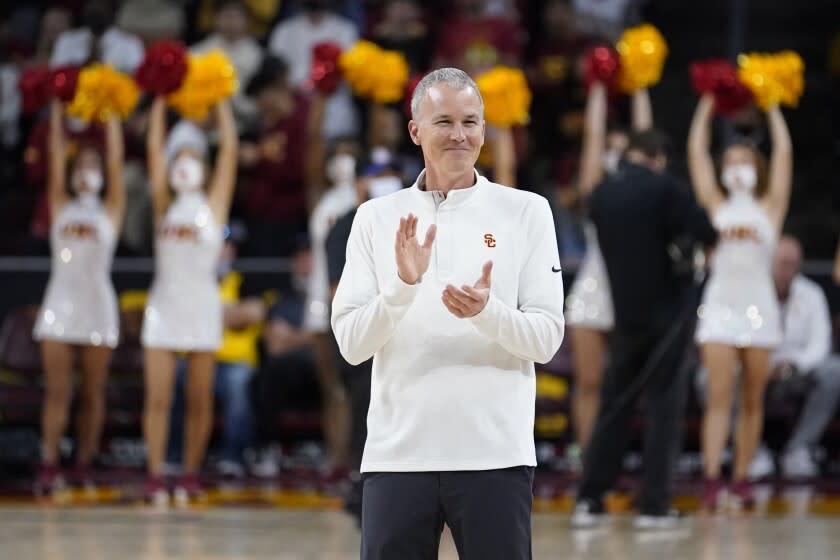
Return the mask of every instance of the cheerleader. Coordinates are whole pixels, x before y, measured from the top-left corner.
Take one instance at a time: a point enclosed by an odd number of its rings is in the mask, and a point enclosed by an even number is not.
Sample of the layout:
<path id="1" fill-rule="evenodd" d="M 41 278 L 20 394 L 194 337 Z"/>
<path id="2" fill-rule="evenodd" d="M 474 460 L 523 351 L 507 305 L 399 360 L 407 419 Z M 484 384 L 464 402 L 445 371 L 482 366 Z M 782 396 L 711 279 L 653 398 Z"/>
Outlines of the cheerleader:
<path id="1" fill-rule="evenodd" d="M 587 222 L 584 226 L 587 249 L 567 299 L 566 318 L 571 333 L 575 371 L 575 395 L 573 403 L 573 417 L 578 445 L 585 447 L 590 437 L 599 406 L 599 394 L 605 362 L 607 335 L 613 328 L 613 307 L 605 268 L 593 224 Z M 607 130 L 607 91 L 604 82 L 594 82 L 587 97 L 578 187 L 581 196 L 586 198 L 607 174 L 615 173 L 628 143 L 628 137 L 622 130 Z M 652 115 L 648 91 L 642 88 L 632 96 L 633 129 L 644 130 L 652 127 Z"/>
<path id="2" fill-rule="evenodd" d="M 47 190 L 50 213 L 53 219 L 50 233 L 52 261 L 50 278 L 33 333 L 34 338 L 40 341 L 45 378 L 45 397 L 42 413 L 42 462 L 36 483 L 36 493 L 50 493 L 64 486 L 64 478 L 59 467 L 59 441 L 66 428 L 71 397 L 74 348 L 80 349 L 81 377 L 81 393 L 75 466 L 70 481 L 88 487 L 92 485 L 89 466 L 98 446 L 103 424 L 105 407 L 105 386 L 110 358 L 119 338 L 117 298 L 110 277 L 112 260 L 124 216 L 126 198 L 122 172 L 124 147 L 121 126 L 116 116 L 106 122 L 106 155 L 104 163 L 98 149 L 83 145 L 67 165 L 67 144 L 62 127 L 63 114 L 59 101 L 53 101 L 50 109 L 48 177 Z"/>
<path id="3" fill-rule="evenodd" d="M 713 96 L 705 95 L 700 101 L 691 125 L 688 144 L 689 172 L 698 201 L 704 206 L 721 237 L 710 264 L 711 272 L 698 313 L 696 340 L 701 346 L 702 361 L 707 372 L 707 404 L 703 421 L 702 441 L 705 479 L 704 507 L 717 510 L 723 486 L 720 477 L 721 455 L 727 441 L 736 367 L 741 371 L 735 444 L 734 482 L 731 489 L 732 506 L 750 506 L 754 501 L 751 487 L 745 476 L 758 444 L 763 424 L 763 397 L 770 369 L 769 362 L 771 351 L 781 338 L 780 314 L 771 274 L 771 258 L 788 209 L 792 178 L 792 146 L 785 120 L 777 105 L 769 109 L 768 118 L 772 147 L 769 169 L 764 158 L 754 146 L 735 142 L 725 149 L 721 159 L 720 188 L 710 152 L 710 127 L 714 104 Z"/>
<path id="4" fill-rule="evenodd" d="M 175 486 L 175 499 L 180 504 L 204 494 L 197 475 L 202 463 L 211 431 L 213 396 L 214 354 L 221 344 L 223 312 L 215 270 L 222 246 L 222 224 L 227 222 L 235 183 L 238 141 L 231 109 L 227 100 L 214 107 L 219 134 L 219 149 L 212 176 L 202 153 L 193 147 L 183 146 L 174 151 L 171 161 L 166 161 L 164 141 L 165 131 L 165 99 L 158 97 L 151 108 L 147 142 L 148 171 L 152 195 L 156 237 L 156 269 L 143 320 L 142 341 L 145 351 L 145 385 L 144 434 L 146 440 L 148 477 L 145 490 L 146 499 L 157 504 L 167 504 L 169 496 L 162 475 L 174 381 L 177 352 L 186 352 L 188 362 L 186 392 L 185 446 L 183 472 Z"/>

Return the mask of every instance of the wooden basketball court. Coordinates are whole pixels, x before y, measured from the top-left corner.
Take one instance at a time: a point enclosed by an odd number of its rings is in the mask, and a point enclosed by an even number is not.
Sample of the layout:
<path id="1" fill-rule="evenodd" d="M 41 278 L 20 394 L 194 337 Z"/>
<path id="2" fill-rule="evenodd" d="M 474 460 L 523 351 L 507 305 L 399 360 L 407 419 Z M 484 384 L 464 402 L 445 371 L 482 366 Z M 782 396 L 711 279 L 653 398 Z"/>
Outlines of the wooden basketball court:
<path id="1" fill-rule="evenodd" d="M 359 534 L 351 518 L 338 511 L 309 511 L 260 508 L 217 508 L 162 511 L 144 507 L 66 507 L 21 505 L 0 507 L 0 558 L 12 560 L 200 560 L 350 560 L 359 558 Z M 792 558 L 814 560 L 840 557 L 840 522 L 836 518 L 820 516 L 691 517 L 678 530 L 663 532 L 637 532 L 632 529 L 630 516 L 617 515 L 602 529 L 574 533 L 568 527 L 568 515 L 541 513 L 534 517 L 534 557 L 539 560 L 622 560 L 667 558 L 674 560 L 786 560 Z M 456 559 L 457 555 L 448 534 L 443 536 L 440 559 Z"/>

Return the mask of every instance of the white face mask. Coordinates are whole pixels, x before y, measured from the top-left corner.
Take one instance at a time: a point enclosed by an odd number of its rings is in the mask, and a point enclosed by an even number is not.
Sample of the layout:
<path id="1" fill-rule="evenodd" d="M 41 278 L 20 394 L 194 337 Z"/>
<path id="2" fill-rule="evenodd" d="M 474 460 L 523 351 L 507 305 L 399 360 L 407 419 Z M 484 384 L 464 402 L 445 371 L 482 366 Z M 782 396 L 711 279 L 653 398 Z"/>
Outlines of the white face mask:
<path id="1" fill-rule="evenodd" d="M 724 168 L 721 176 L 722 182 L 724 187 L 731 192 L 745 192 L 750 193 L 755 189 L 757 182 L 757 174 L 754 166 L 747 164 L 732 164 Z"/>
<path id="2" fill-rule="evenodd" d="M 97 169 L 86 169 L 74 172 L 72 179 L 72 187 L 74 192 L 78 194 L 87 193 L 94 195 L 98 194 L 102 190 L 104 183 L 104 179 L 101 171 Z"/>
<path id="3" fill-rule="evenodd" d="M 400 178 L 395 176 L 386 176 L 382 177 L 377 177 L 370 180 L 368 188 L 368 194 L 371 199 L 391 194 L 399 191 L 403 188 L 403 184 Z"/>
<path id="4" fill-rule="evenodd" d="M 204 169 L 202 163 L 195 158 L 188 156 L 181 156 L 175 160 L 172 166 L 169 179 L 172 187 L 178 194 L 182 193 L 196 191 L 200 189 L 203 183 L 204 177 Z"/>
<path id="5" fill-rule="evenodd" d="M 622 152 L 618 150 L 607 150 L 603 155 L 603 159 L 602 163 L 605 170 L 607 174 L 611 174 L 616 172 L 622 156 Z"/>
<path id="6" fill-rule="evenodd" d="M 355 159 L 352 155 L 346 154 L 340 154 L 332 157 L 328 163 L 326 171 L 327 179 L 334 185 L 340 185 L 353 184 L 355 177 Z"/>

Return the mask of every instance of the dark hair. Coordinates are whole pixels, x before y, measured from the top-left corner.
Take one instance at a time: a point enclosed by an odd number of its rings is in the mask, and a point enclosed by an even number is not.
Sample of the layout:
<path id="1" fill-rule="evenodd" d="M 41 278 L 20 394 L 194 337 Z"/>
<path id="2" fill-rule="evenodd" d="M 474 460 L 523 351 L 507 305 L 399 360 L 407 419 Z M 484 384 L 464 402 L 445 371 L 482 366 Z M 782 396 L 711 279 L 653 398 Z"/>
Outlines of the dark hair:
<path id="1" fill-rule="evenodd" d="M 332 157 L 336 155 L 338 147 L 343 144 L 350 144 L 354 145 L 355 150 L 357 153 L 352 155 L 356 156 L 361 150 L 361 144 L 359 138 L 354 135 L 346 134 L 348 135 L 341 135 L 329 141 L 326 151 L 324 160 L 329 161 Z"/>
<path id="2" fill-rule="evenodd" d="M 661 155 L 667 157 L 671 149 L 671 143 L 667 134 L 660 130 L 652 128 L 641 131 L 630 131 L 628 138 L 628 145 L 627 152 L 633 151 L 637 151 L 649 158 L 654 158 Z"/>
<path id="3" fill-rule="evenodd" d="M 267 56 L 264 59 L 258 71 L 248 84 L 245 92 L 247 96 L 252 97 L 257 95 L 266 88 L 286 83 L 289 75 L 289 64 L 282 58 L 274 56 Z"/>
<path id="4" fill-rule="evenodd" d="M 246 14 L 250 14 L 249 13 L 248 7 L 243 0 L 216 0 L 214 3 L 214 8 L 216 12 L 222 11 L 223 9 L 230 8 L 234 8 L 238 9 Z"/>
<path id="5" fill-rule="evenodd" d="M 721 177 L 723 168 L 723 156 L 730 148 L 737 147 L 741 147 L 746 149 L 752 153 L 756 170 L 757 181 L 754 193 L 757 199 L 763 198 L 767 193 L 769 189 L 768 173 L 768 160 L 755 144 L 746 138 L 735 138 L 727 143 L 721 152 L 720 157 L 717 163 L 717 170 L 718 177 Z M 719 179 L 718 187 L 725 196 L 729 196 L 729 193 Z"/>

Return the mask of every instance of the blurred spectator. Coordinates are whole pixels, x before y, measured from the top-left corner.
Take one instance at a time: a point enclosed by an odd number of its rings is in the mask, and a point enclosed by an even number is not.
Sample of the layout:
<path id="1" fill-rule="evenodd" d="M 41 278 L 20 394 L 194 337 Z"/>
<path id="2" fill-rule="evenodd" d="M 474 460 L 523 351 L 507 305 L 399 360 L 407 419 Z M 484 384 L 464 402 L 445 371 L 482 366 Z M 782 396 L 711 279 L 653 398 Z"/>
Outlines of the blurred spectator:
<path id="1" fill-rule="evenodd" d="M 627 23 L 638 20 L 637 12 L 640 6 L 645 0 L 571 0 L 582 26 L 588 31 L 611 39 L 617 38 Z"/>
<path id="2" fill-rule="evenodd" d="M 246 93 L 256 100 L 261 120 L 255 133 L 245 137 L 240 144 L 240 166 L 245 172 L 245 203 L 249 220 L 250 251 L 256 255 L 289 255 L 293 252 L 295 235 L 307 230 L 306 173 L 308 140 L 307 126 L 309 115 L 309 101 L 294 90 L 288 78 L 288 66 L 282 59 L 266 56 L 260 69 L 248 86 Z"/>
<path id="3" fill-rule="evenodd" d="M 19 141 L 19 132 L 18 123 L 21 107 L 21 97 L 18 87 L 20 76 L 20 71 L 13 63 L 0 64 L 0 148 L 3 154 L 17 146 Z"/>
<path id="4" fill-rule="evenodd" d="M 335 142 L 327 159 L 326 172 L 330 187 L 321 197 L 310 216 L 309 232 L 312 248 L 313 267 L 304 312 L 304 329 L 311 334 L 311 340 L 319 373 L 318 377 L 323 399 L 323 423 L 326 442 L 331 459 L 337 465 L 345 464 L 349 429 L 349 404 L 335 353 L 335 343 L 330 325 L 329 309 L 331 301 L 325 240 L 334 222 L 356 205 L 355 174 L 355 164 L 359 150 L 358 144 L 352 137 Z"/>
<path id="5" fill-rule="evenodd" d="M 456 15 L 444 25 L 439 34 L 434 63 L 434 67 L 451 66 L 459 68 L 474 76 L 496 65 L 502 64 L 512 66 L 520 66 L 523 35 L 519 26 L 508 19 L 487 15 L 487 0 L 457 0 L 455 3 Z"/>
<path id="6" fill-rule="evenodd" d="M 248 32 L 253 37 L 262 39 L 266 34 L 275 18 L 281 5 L 286 3 L 281 0 L 241 0 L 246 11 Z M 199 33 L 204 34 L 211 32 L 217 28 L 216 17 L 219 5 L 219 0 L 198 0 L 197 28 Z"/>
<path id="7" fill-rule="evenodd" d="M 180 1 L 174 0 L 128 0 L 123 2 L 117 14 L 116 21 L 117 25 L 125 31 L 136 35 L 147 45 L 161 39 L 181 39 L 184 29 L 184 12 Z"/>
<path id="8" fill-rule="evenodd" d="M 395 50 L 403 53 L 409 64 L 411 73 L 424 72 L 428 68 L 431 46 L 428 26 L 424 23 L 421 4 L 416 0 L 387 0 L 384 7 L 382 20 L 372 29 L 372 40 L 384 49 Z"/>
<path id="9" fill-rule="evenodd" d="M 574 14 L 566 0 L 549 0 L 545 5 L 542 15 L 543 29 L 533 45 L 528 66 L 528 78 L 534 94 L 532 113 L 540 117 L 532 120 L 531 127 L 534 164 L 539 166 L 539 180 L 547 178 L 556 184 L 570 185 L 573 181 L 582 129 L 585 94 L 579 68 L 583 53 L 591 43 L 591 39 L 579 32 Z"/>
<path id="10" fill-rule="evenodd" d="M 302 406 L 317 407 L 319 399 L 316 362 L 310 343 L 310 336 L 303 327 L 305 298 L 312 270 L 312 255 L 302 237 L 297 237 L 298 246 L 292 258 L 292 276 L 291 289 L 281 295 L 278 301 L 269 308 L 267 322 L 262 337 L 263 355 L 260 367 L 253 379 L 251 388 L 254 401 L 256 422 L 256 442 L 259 454 L 253 471 L 259 476 L 271 477 L 278 473 L 277 454 L 272 444 L 276 439 L 275 429 L 278 410 L 292 404 L 298 409 Z"/>
<path id="11" fill-rule="evenodd" d="M 117 28 L 113 25 L 114 17 L 112 4 L 107 0 L 87 0 L 82 11 L 82 27 L 61 33 L 55 43 L 50 62 L 50 66 L 83 65 L 93 61 L 97 61 L 109 64 L 124 72 L 132 73 L 142 60 L 144 55 L 144 45 L 138 37 Z"/>
<path id="12" fill-rule="evenodd" d="M 835 412 L 840 394 L 840 356 L 831 353 L 831 325 L 828 303 L 821 287 L 801 274 L 802 250 L 798 240 L 786 235 L 778 243 L 773 261 L 773 278 L 783 317 L 783 339 L 773 352 L 771 359 L 771 376 L 766 396 L 774 405 L 768 404 L 766 408 L 770 411 L 787 401 L 804 399 L 800 417 L 793 433 L 782 453 L 781 466 L 785 476 L 795 478 L 816 476 L 818 471 L 813 454 Z M 763 444 L 750 465 L 750 477 L 758 479 L 773 473 L 774 467 L 773 458 Z"/>
<path id="13" fill-rule="evenodd" d="M 224 333 L 222 347 L 217 351 L 214 387 L 215 401 L 220 404 L 224 421 L 221 457 L 216 467 L 221 474 L 238 478 L 244 476 L 244 451 L 252 445 L 254 437 L 254 418 L 249 386 L 253 375 L 258 365 L 258 343 L 266 313 L 264 301 L 253 293 L 248 296 L 248 289 L 241 274 L 233 268 L 237 253 L 237 245 L 245 239 L 241 224 L 232 223 L 226 230 L 226 240 L 219 260 L 218 273 L 224 310 Z M 179 465 L 183 431 L 184 393 L 186 377 L 186 361 L 180 361 L 177 375 L 177 385 L 170 421 L 168 462 Z"/>
<path id="14" fill-rule="evenodd" d="M 268 42 L 268 51 L 272 54 L 281 57 L 287 61 L 290 69 L 289 76 L 290 82 L 296 86 L 303 86 L 309 78 L 312 62 L 312 48 L 322 42 L 334 42 L 343 50 L 352 46 L 358 40 L 358 30 L 351 22 L 333 13 L 334 2 L 330 0 L 306 0 L 302 2 L 303 12 L 279 23 L 271 33 Z M 342 136 L 351 136 L 356 134 L 359 128 L 358 119 L 348 86 L 342 83 L 336 92 L 327 99 L 322 130 L 325 139 L 329 140 Z"/>
<path id="15" fill-rule="evenodd" d="M 355 184 L 355 203 L 352 209 L 338 219 L 330 230 L 325 243 L 328 263 L 327 269 L 331 296 L 335 293 L 345 264 L 347 243 L 358 206 L 369 199 L 393 193 L 404 187 L 395 160 L 381 161 L 377 162 L 377 158 L 367 161 L 360 158 L 357 167 L 359 177 Z M 359 472 L 367 432 L 366 425 L 370 396 L 372 359 L 357 365 L 350 365 L 342 359 L 342 375 L 349 394 L 351 416 L 348 460 L 351 471 L 352 489 L 346 501 L 346 509 L 361 522 L 362 481 Z"/>
<path id="16" fill-rule="evenodd" d="M 248 84 L 260 68 L 263 57 L 263 49 L 255 39 L 248 34 L 248 15 L 247 8 L 243 0 L 224 0 L 217 3 L 214 33 L 191 47 L 192 52 L 203 53 L 215 49 L 220 49 L 227 54 L 234 66 L 241 84 Z M 256 113 L 256 104 L 246 96 L 241 88 L 232 99 L 233 109 L 239 123 L 255 117 Z"/>
<path id="17" fill-rule="evenodd" d="M 61 6 L 51 6 L 44 13 L 41 19 L 40 29 L 34 55 L 34 62 L 48 62 L 54 50 L 55 43 L 62 34 L 70 29 L 72 24 L 71 15 L 68 10 Z"/>

